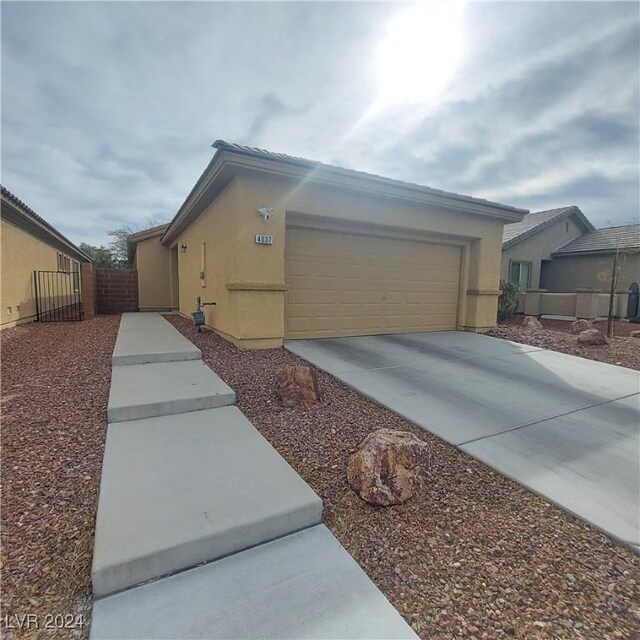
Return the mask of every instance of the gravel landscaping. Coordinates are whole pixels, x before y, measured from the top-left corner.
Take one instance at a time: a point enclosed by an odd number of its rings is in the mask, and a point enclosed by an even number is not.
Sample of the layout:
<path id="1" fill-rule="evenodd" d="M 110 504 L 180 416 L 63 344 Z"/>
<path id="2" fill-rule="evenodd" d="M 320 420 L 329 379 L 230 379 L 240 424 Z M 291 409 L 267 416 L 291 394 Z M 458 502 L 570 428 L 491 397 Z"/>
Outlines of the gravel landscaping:
<path id="1" fill-rule="evenodd" d="M 423 639 L 486 638 L 590 638 L 599 640 L 640 638 L 640 558 L 595 529 L 569 515 L 421 429 L 354 392 L 330 376 L 318 370 L 322 403 L 306 410 L 281 407 L 275 393 L 275 370 L 284 364 L 303 364 L 302 360 L 282 349 L 242 352 L 210 331 L 197 332 L 190 321 L 173 315 L 167 319 L 202 350 L 205 361 L 237 392 L 239 408 L 323 499 L 325 521 L 340 541 Z M 415 434 L 430 446 L 431 466 L 426 491 L 403 505 L 383 508 L 366 504 L 349 489 L 346 479 L 347 460 L 368 433 L 379 428 L 403 429 Z"/>
<path id="2" fill-rule="evenodd" d="M 620 321 L 616 321 L 615 338 L 607 338 L 607 344 L 599 346 L 585 346 L 577 344 L 577 336 L 570 333 L 571 321 L 539 319 L 543 326 L 543 330 L 533 330 L 522 327 L 523 316 L 517 316 L 493 330 L 489 331 L 487 335 L 512 341 L 570 354 L 593 360 L 622 366 L 640 371 L 640 338 L 629 338 L 629 333 L 634 330 L 640 330 L 640 325 Z M 602 321 L 594 322 L 594 326 L 606 335 L 607 331 L 607 321 Z"/>
<path id="3" fill-rule="evenodd" d="M 2 484 L 2 636 L 9 638 L 86 637 L 91 603 L 91 580 L 90 571 L 99 484 L 106 430 L 106 409 L 111 375 L 111 358 L 120 316 L 100 316 L 91 320 L 80 322 L 29 324 L 1 331 Z M 16 616 L 37 616 L 24 621 L 22 631 L 9 629 L 19 626 Z"/>

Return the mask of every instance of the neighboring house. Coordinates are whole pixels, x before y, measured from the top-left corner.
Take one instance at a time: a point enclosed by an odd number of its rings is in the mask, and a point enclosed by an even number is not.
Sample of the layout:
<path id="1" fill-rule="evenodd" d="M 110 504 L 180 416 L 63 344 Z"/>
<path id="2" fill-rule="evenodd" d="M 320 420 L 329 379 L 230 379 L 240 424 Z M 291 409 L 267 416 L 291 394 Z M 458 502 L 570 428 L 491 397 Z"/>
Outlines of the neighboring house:
<path id="1" fill-rule="evenodd" d="M 160 244 L 159 240 L 170 224 L 164 224 L 135 233 L 128 236 L 128 253 L 129 263 L 137 270 L 138 284 L 138 306 L 141 311 L 160 310 L 170 310 L 178 307 L 178 299 L 172 300 L 172 289 L 166 284 L 171 282 L 170 253 L 168 248 Z M 157 268 L 153 270 L 145 267 L 153 263 Z M 138 269 L 139 262 L 143 267 Z M 177 269 L 172 272 L 177 274 Z"/>
<path id="2" fill-rule="evenodd" d="M 552 255 L 556 250 L 586 233 L 595 230 L 591 223 L 577 206 L 569 206 L 556 209 L 529 213 L 519 222 L 505 225 L 503 235 L 501 278 L 518 283 L 521 290 L 547 288 L 541 284 L 541 279 L 552 259 Z"/>
<path id="3" fill-rule="evenodd" d="M 640 224 L 622 226 L 599 229 L 589 232 L 562 246 L 552 253 L 552 260 L 544 269 L 540 286 L 550 292 L 574 291 L 579 288 L 588 288 L 606 292 L 610 291 L 614 253 L 618 254 L 617 262 L 618 274 L 616 292 L 627 292 L 631 284 L 640 282 Z"/>
<path id="4" fill-rule="evenodd" d="M 521 220 L 526 210 L 258 149 L 217 141 L 213 158 L 162 236 L 159 229 L 130 236 L 130 251 L 139 273 L 141 307 L 174 307 L 187 317 L 195 310 L 198 298 L 217 305 L 204 307 L 207 325 L 242 348 L 280 347 L 284 338 L 350 336 L 400 332 L 461 329 L 480 331 L 495 326 L 503 224 Z"/>
<path id="5" fill-rule="evenodd" d="M 58 231 L 5 188 L 1 186 L 1 227 L 0 231 L 1 251 L 1 291 L 0 326 L 4 328 L 35 319 L 36 313 L 36 298 L 34 271 L 56 272 L 51 281 L 51 291 L 44 291 L 45 302 L 53 308 L 67 304 L 73 299 L 80 300 L 81 278 L 81 262 L 91 262 L 90 258 Z M 65 302 L 56 287 L 64 283 Z"/>

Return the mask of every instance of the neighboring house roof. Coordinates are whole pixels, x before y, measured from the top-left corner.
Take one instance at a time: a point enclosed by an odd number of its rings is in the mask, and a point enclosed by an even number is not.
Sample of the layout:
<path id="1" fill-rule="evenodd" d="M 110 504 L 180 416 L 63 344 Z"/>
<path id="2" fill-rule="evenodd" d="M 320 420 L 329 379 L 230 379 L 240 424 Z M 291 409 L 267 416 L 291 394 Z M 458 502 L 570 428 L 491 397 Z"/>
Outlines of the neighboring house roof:
<path id="1" fill-rule="evenodd" d="M 169 226 L 169 222 L 164 224 L 159 225 L 127 235 L 127 243 L 128 258 L 131 263 L 135 255 L 137 243 L 154 237 L 162 236 Z"/>
<path id="2" fill-rule="evenodd" d="M 91 262 L 91 258 L 83 252 L 73 243 L 6 188 L 0 184 L 2 207 L 2 218 L 27 232 L 53 247 L 72 256 L 82 262 Z"/>
<path id="3" fill-rule="evenodd" d="M 503 250 L 515 245 L 536 234 L 546 228 L 567 217 L 574 216 L 582 225 L 585 231 L 592 231 L 594 227 L 581 210 L 575 205 L 560 208 L 529 213 L 519 222 L 505 225 L 503 233 Z"/>
<path id="4" fill-rule="evenodd" d="M 640 224 L 634 224 L 630 225 L 620 226 L 594 230 L 575 239 L 553 252 L 553 256 L 560 256 L 593 253 L 611 253 L 618 249 L 640 251 Z"/>
<path id="5" fill-rule="evenodd" d="M 181 229 L 190 223 L 203 209 L 201 199 L 217 178 L 223 183 L 224 165 L 251 168 L 298 179 L 311 179 L 327 184 L 357 189 L 386 196 L 403 198 L 427 204 L 433 204 L 446 208 L 460 210 L 510 221 L 520 220 L 527 210 L 482 199 L 450 192 L 354 170 L 339 167 L 315 161 L 238 144 L 218 140 L 211 145 L 216 149 L 216 153 L 176 214 L 160 241 L 167 243 L 176 237 Z M 220 192 L 221 188 L 209 191 L 209 196 Z"/>

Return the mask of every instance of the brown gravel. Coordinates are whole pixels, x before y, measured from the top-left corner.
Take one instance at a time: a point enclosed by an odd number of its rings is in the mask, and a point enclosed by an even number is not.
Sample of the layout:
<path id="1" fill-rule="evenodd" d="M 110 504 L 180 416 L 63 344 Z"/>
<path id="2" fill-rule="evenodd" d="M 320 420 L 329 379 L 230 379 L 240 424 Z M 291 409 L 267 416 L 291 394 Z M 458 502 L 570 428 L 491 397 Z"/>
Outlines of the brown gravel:
<path id="1" fill-rule="evenodd" d="M 302 360 L 283 350 L 241 351 L 208 330 L 199 334 L 188 320 L 175 316 L 167 318 L 187 337 L 202 349 L 205 361 L 237 392 L 239 408 L 323 499 L 325 523 L 424 640 L 475 637 L 496 640 L 513 637 L 530 639 L 583 638 L 598 640 L 640 638 L 640 558 L 601 533 L 550 504 L 426 432 L 354 392 L 324 372 L 317 372 L 323 401 L 309 410 L 281 408 L 275 394 L 275 369 L 284 364 L 302 364 Z M 379 428 L 407 429 L 430 445 L 432 464 L 427 491 L 403 505 L 381 508 L 365 504 L 348 487 L 346 480 L 347 459 L 368 433 Z"/>
<path id="2" fill-rule="evenodd" d="M 577 344 L 577 336 L 570 333 L 570 321 L 540 319 L 543 326 L 543 330 L 533 330 L 522 327 L 522 317 L 518 316 L 488 332 L 488 335 L 534 346 L 574 355 L 593 360 L 622 366 L 640 371 L 640 338 L 627 337 L 631 331 L 639 329 L 640 325 L 617 321 L 615 329 L 615 338 L 607 338 L 608 344 L 600 346 L 586 346 Z M 607 322 L 594 322 L 594 326 L 606 335 L 607 329 Z"/>
<path id="3" fill-rule="evenodd" d="M 11 631 L 10 627 L 18 626 L 15 616 L 36 615 L 39 628 L 45 624 L 47 614 L 70 614 L 88 619 L 91 600 L 90 569 L 98 491 L 106 429 L 106 408 L 110 383 L 111 358 L 120 316 L 100 316 L 88 321 L 23 325 L 1 331 L 2 485 L 2 618 L 0 626 L 4 638 L 87 637 L 88 626 L 72 629 L 38 629 L 32 619 L 29 630 Z M 75 626 L 81 619 L 62 620 Z M 61 618 L 47 621 L 59 626 Z"/>

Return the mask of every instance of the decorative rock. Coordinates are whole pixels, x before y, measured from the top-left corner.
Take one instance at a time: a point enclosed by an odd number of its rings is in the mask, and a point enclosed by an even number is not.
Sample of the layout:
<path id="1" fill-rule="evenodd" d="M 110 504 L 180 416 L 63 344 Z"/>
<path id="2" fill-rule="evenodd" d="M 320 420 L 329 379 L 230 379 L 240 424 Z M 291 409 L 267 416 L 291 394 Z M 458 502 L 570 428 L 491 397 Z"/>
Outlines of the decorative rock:
<path id="1" fill-rule="evenodd" d="M 276 376 L 276 391 L 284 407 L 300 407 L 307 408 L 319 402 L 320 396 L 317 380 L 314 370 L 310 367 L 306 366 L 295 366 L 287 365 L 278 370 Z"/>
<path id="2" fill-rule="evenodd" d="M 578 334 L 583 331 L 590 330 L 595 328 L 591 321 L 584 319 L 580 319 L 570 324 L 570 330 L 572 334 Z"/>
<path id="3" fill-rule="evenodd" d="M 536 316 L 525 316 L 521 325 L 525 328 L 534 330 L 543 329 L 543 326 Z"/>
<path id="4" fill-rule="evenodd" d="M 362 443 L 358 451 L 350 457 L 347 470 L 347 476 L 350 487 L 365 501 L 373 504 L 385 506 L 403 503 L 410 499 L 425 480 L 428 467 L 429 457 L 427 444 L 409 432 L 387 429 L 380 429 L 368 435 Z"/>
<path id="5" fill-rule="evenodd" d="M 629 336 L 633 338 L 640 338 L 640 330 L 635 330 L 630 332 Z"/>
<path id="6" fill-rule="evenodd" d="M 607 344 L 606 338 L 599 330 L 595 329 L 589 329 L 581 332 L 578 336 L 577 340 L 579 344 L 587 346 L 598 346 L 602 345 Z"/>

